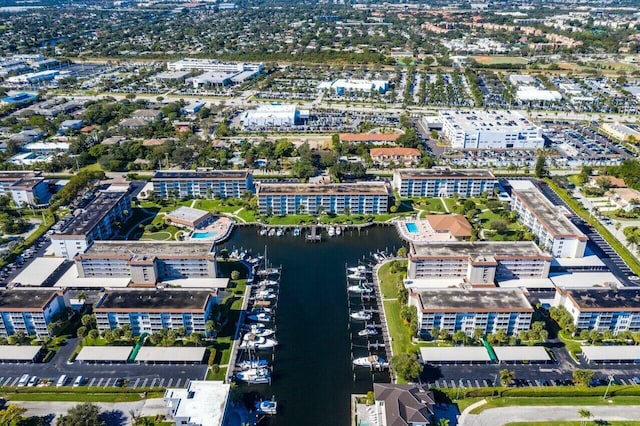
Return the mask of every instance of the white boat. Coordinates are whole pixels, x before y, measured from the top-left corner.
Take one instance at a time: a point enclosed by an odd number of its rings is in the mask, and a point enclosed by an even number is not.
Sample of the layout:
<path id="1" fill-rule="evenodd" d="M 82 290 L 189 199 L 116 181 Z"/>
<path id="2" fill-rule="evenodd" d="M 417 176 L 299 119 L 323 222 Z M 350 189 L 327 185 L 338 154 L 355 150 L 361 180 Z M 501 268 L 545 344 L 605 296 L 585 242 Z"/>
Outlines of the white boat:
<path id="1" fill-rule="evenodd" d="M 251 384 L 259 384 L 270 383 L 271 379 L 271 371 L 267 368 L 255 368 L 236 373 L 235 378 L 239 381 Z"/>
<path id="2" fill-rule="evenodd" d="M 300 236 L 301 232 L 300 228 L 295 227 L 293 231 L 293 235 L 297 237 L 298 236 Z"/>
<path id="3" fill-rule="evenodd" d="M 374 259 L 378 262 L 381 262 L 385 260 L 385 258 L 382 254 L 378 253 L 374 253 L 373 255 Z"/>
<path id="4" fill-rule="evenodd" d="M 261 276 L 275 275 L 279 275 L 280 273 L 279 269 L 275 268 L 265 268 L 267 269 L 262 269 L 257 272 L 258 275 Z"/>
<path id="5" fill-rule="evenodd" d="M 265 290 L 261 290 L 256 294 L 255 299 L 260 300 L 268 300 L 275 299 L 277 296 L 273 291 L 272 289 L 269 289 Z"/>
<path id="6" fill-rule="evenodd" d="M 263 337 L 259 337 L 252 333 L 247 333 L 243 338 L 243 340 L 240 345 L 240 349 L 247 349 L 260 350 L 271 349 L 275 347 L 278 343 L 275 339 L 270 339 Z"/>
<path id="7" fill-rule="evenodd" d="M 284 235 L 284 229 L 282 228 L 278 228 L 276 232 L 276 236 L 280 237 Z"/>
<path id="8" fill-rule="evenodd" d="M 373 292 L 373 288 L 370 287 L 362 284 L 357 284 L 359 285 L 348 286 L 348 291 L 352 293 L 364 294 L 368 294 Z"/>
<path id="9" fill-rule="evenodd" d="M 262 324 L 259 324 L 263 327 L 257 327 L 258 324 L 253 324 L 248 331 L 248 334 L 252 334 L 256 336 L 257 337 L 263 337 L 265 338 L 271 336 L 275 334 L 275 331 L 271 329 L 267 328 Z"/>
<path id="10" fill-rule="evenodd" d="M 252 321 L 263 322 L 269 322 L 272 320 L 272 316 L 268 313 L 258 313 L 247 316 L 248 320 Z"/>
<path id="11" fill-rule="evenodd" d="M 364 274 L 368 272 L 368 270 L 366 266 L 360 265 L 361 266 L 353 267 L 349 267 L 347 268 L 347 272 L 351 274 Z"/>
<path id="12" fill-rule="evenodd" d="M 376 355 L 371 355 L 366 357 L 357 358 L 353 360 L 353 365 L 360 367 L 388 367 L 389 363 L 382 358 Z"/>
<path id="13" fill-rule="evenodd" d="M 268 230 L 266 228 L 262 228 L 259 232 L 260 235 L 263 236 L 267 235 Z"/>
<path id="14" fill-rule="evenodd" d="M 263 287 L 277 287 L 279 284 L 279 282 L 274 280 L 262 280 L 257 283 L 258 286 Z"/>
<path id="15" fill-rule="evenodd" d="M 269 401 L 262 401 L 256 402 L 256 409 L 258 413 L 262 414 L 275 415 L 277 412 L 277 402 L 272 400 L 271 401 L 267 400 Z"/>
<path id="16" fill-rule="evenodd" d="M 268 232 L 268 236 L 274 236 L 276 232 L 275 228 L 270 228 Z"/>
<path id="17" fill-rule="evenodd" d="M 340 227 L 336 227 L 336 230 L 335 231 L 337 236 L 340 236 L 342 233 L 342 228 Z"/>
<path id="18" fill-rule="evenodd" d="M 352 273 L 347 275 L 348 278 L 354 280 L 360 280 L 358 281 L 366 280 L 367 278 L 366 276 L 359 272 L 355 272 L 357 273 Z"/>
<path id="19" fill-rule="evenodd" d="M 372 326 L 368 326 L 358 332 L 358 336 L 362 337 L 369 336 L 373 336 L 378 334 L 378 331 L 376 327 Z"/>
<path id="20" fill-rule="evenodd" d="M 267 360 L 260 359 L 257 359 L 253 360 L 246 360 L 241 362 L 237 364 L 237 367 L 242 370 L 246 370 L 264 368 L 268 368 L 269 364 Z"/>
<path id="21" fill-rule="evenodd" d="M 236 249 L 231 252 L 230 257 L 236 259 L 239 257 L 239 253 L 237 249 Z"/>
<path id="22" fill-rule="evenodd" d="M 239 255 L 239 259 L 244 260 L 247 255 L 247 251 L 241 251 Z"/>
<path id="23" fill-rule="evenodd" d="M 261 313 L 267 313 L 269 314 L 273 312 L 271 308 L 267 307 L 262 307 L 254 309 L 248 313 L 250 314 L 248 315 L 253 315 Z"/>
<path id="24" fill-rule="evenodd" d="M 367 321 L 371 319 L 372 315 L 369 313 L 365 311 L 358 311 L 350 314 L 350 317 L 355 320 L 363 321 Z"/>
<path id="25" fill-rule="evenodd" d="M 335 228 L 332 226 L 330 226 L 327 231 L 328 232 L 328 236 L 331 237 L 335 236 Z"/>

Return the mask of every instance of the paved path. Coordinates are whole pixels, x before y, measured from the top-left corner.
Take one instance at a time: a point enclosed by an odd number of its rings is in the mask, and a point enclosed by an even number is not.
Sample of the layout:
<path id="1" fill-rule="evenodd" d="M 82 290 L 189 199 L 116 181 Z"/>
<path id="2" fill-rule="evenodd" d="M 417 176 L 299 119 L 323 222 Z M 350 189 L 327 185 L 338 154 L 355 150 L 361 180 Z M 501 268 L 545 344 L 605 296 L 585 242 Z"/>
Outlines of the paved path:
<path id="1" fill-rule="evenodd" d="M 577 412 L 582 409 L 590 411 L 593 415 L 592 420 L 635 420 L 640 419 L 640 405 L 633 406 L 533 406 L 525 407 L 521 406 L 515 407 L 508 407 L 488 409 L 477 415 L 468 415 L 464 421 L 460 426 L 501 426 L 512 422 L 533 421 L 547 421 L 582 420 Z"/>

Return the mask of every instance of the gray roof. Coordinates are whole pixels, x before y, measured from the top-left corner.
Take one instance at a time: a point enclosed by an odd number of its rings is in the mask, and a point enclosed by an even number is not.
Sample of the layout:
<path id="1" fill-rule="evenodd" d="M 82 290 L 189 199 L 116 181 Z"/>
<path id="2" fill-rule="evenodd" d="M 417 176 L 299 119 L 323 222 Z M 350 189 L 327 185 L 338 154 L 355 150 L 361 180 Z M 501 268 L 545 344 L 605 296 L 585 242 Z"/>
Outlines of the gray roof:
<path id="1" fill-rule="evenodd" d="M 98 196 L 87 206 L 83 212 L 73 218 L 71 222 L 59 233 L 53 235 L 52 239 L 62 239 L 66 236 L 86 236 L 91 233 L 94 229 L 122 199 L 130 196 L 125 192 L 100 192 Z"/>
<path id="2" fill-rule="evenodd" d="M 156 347 L 142 346 L 134 361 L 143 362 L 202 362 L 206 351 L 206 347 Z"/>
<path id="3" fill-rule="evenodd" d="M 174 219 L 183 220 L 191 222 L 195 222 L 205 217 L 210 215 L 210 213 L 204 210 L 183 206 L 182 206 L 177 209 L 167 214 L 166 218 L 170 219 Z"/>
<path id="4" fill-rule="evenodd" d="M 640 360 L 640 346 L 632 345 L 614 345 L 610 346 L 581 346 L 583 356 L 590 361 L 631 361 Z"/>
<path id="5" fill-rule="evenodd" d="M 490 362 L 491 358 L 484 346 L 465 346 L 460 347 L 420 347 L 420 354 L 423 363 L 462 362 Z"/>
<path id="6" fill-rule="evenodd" d="M 490 289 L 475 289 L 471 290 L 463 289 L 433 289 L 426 291 L 417 292 L 423 312 L 533 312 L 533 309 L 522 291 L 518 289 L 512 289 L 492 288 Z"/>
<path id="7" fill-rule="evenodd" d="M 484 257 L 491 258 L 508 258 L 525 257 L 548 258 L 551 262 L 551 257 L 543 253 L 535 243 L 530 241 L 515 242 L 481 241 L 472 242 L 460 241 L 450 241 L 446 242 L 411 243 L 411 256 L 420 257 L 450 257 L 465 258 L 469 257 L 480 262 Z M 485 259 L 488 261 L 493 261 L 493 259 Z"/>
<path id="8" fill-rule="evenodd" d="M 151 261 L 155 258 L 209 258 L 213 259 L 214 255 L 212 242 L 181 241 L 110 241 L 100 240 L 93 243 L 84 253 L 77 256 L 78 259 L 87 258 L 122 258 L 131 261 Z"/>
<path id="9" fill-rule="evenodd" d="M 550 361 L 550 357 L 545 348 L 541 346 L 494 346 L 493 349 L 497 357 L 501 361 Z"/>
<path id="10" fill-rule="evenodd" d="M 374 383 L 374 391 L 375 399 L 379 401 L 384 401 L 386 422 L 386 426 L 406 426 L 414 423 L 418 423 L 430 425 L 433 419 L 433 407 L 435 404 L 434 396 L 427 386 Z"/>
<path id="11" fill-rule="evenodd" d="M 155 173 L 152 181 L 165 180 L 213 180 L 217 179 L 224 180 L 238 179 L 245 180 L 250 173 L 246 170 L 208 170 L 204 171 L 196 170 L 198 171 L 190 170 L 160 170 Z"/>
<path id="12" fill-rule="evenodd" d="M 640 311 L 640 288 L 606 289 L 589 288 L 589 289 L 566 290 L 569 296 L 576 305 L 583 311 Z"/>
<path id="13" fill-rule="evenodd" d="M 259 183 L 257 195 L 275 195 L 284 194 L 282 195 L 308 194 L 312 195 L 319 194 L 334 195 L 349 194 L 378 195 L 388 195 L 389 191 L 387 185 L 383 182 L 358 182 L 354 183 L 322 184 L 273 183 Z"/>
<path id="14" fill-rule="evenodd" d="M 394 172 L 404 179 L 496 179 L 491 170 L 481 169 L 460 169 L 438 168 L 434 168 L 430 169 L 399 169 Z"/>
<path id="15" fill-rule="evenodd" d="M 97 304 L 94 310 L 97 312 L 176 312 L 174 313 L 202 312 L 206 309 L 207 303 L 212 293 L 208 291 L 180 290 L 157 290 L 116 290 L 106 292 Z"/>
<path id="16" fill-rule="evenodd" d="M 133 348 L 130 346 L 84 346 L 78 354 L 75 361 L 104 362 L 126 362 Z"/>
<path id="17" fill-rule="evenodd" d="M 38 346 L 28 345 L 24 346 L 8 345 L 0 345 L 0 361 L 33 361 L 38 354 L 42 348 L 42 346 Z"/>

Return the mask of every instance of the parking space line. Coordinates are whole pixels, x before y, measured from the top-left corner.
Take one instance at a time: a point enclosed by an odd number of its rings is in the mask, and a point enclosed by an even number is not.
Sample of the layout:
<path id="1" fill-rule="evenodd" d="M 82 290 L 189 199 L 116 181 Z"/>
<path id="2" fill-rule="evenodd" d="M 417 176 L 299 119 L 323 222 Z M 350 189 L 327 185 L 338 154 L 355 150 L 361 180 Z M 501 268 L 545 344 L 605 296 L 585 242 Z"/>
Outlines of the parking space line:
<path id="1" fill-rule="evenodd" d="M 16 377 L 13 381 L 11 385 L 12 386 L 16 386 L 17 382 L 20 380 L 20 377 Z"/>
<path id="2" fill-rule="evenodd" d="M 182 379 L 180 378 L 179 377 L 175 385 L 176 387 L 180 387 L 180 384 Z"/>
<path id="3" fill-rule="evenodd" d="M 167 387 L 171 387 L 171 386 L 173 379 L 174 378 L 169 378 L 169 380 L 167 384 Z"/>
<path id="4" fill-rule="evenodd" d="M 482 381 L 484 385 L 484 387 L 489 387 L 488 383 L 486 379 L 482 379 Z"/>
<path id="5" fill-rule="evenodd" d="M 151 387 L 155 387 L 156 385 L 156 380 L 158 379 L 154 378 L 153 379 L 151 383 Z"/>
<path id="6" fill-rule="evenodd" d="M 456 387 L 456 385 L 454 381 L 455 380 L 451 380 L 451 387 L 454 388 Z"/>
<path id="7" fill-rule="evenodd" d="M 97 378 L 92 378 L 88 384 L 89 387 L 92 387 L 96 379 Z"/>
<path id="8" fill-rule="evenodd" d="M 165 380 L 165 378 L 162 378 L 160 381 L 159 385 L 157 386 L 162 387 Z"/>
<path id="9" fill-rule="evenodd" d="M 472 387 L 474 386 L 472 385 L 470 380 L 468 378 L 467 381 L 467 387 L 471 388 Z"/>
<path id="10" fill-rule="evenodd" d="M 109 385 L 109 381 L 110 383 L 111 378 L 107 378 L 106 383 L 105 381 L 104 387 L 108 387 Z"/>
<path id="11" fill-rule="evenodd" d="M 134 388 L 137 388 L 140 381 L 140 378 L 136 378 L 135 383 L 133 385 Z"/>
<path id="12" fill-rule="evenodd" d="M 99 387 L 100 387 L 102 383 L 104 380 L 104 378 L 99 378 L 99 380 L 96 386 Z"/>
<path id="13" fill-rule="evenodd" d="M 141 387 L 145 388 L 147 384 L 148 380 L 148 378 L 145 378 Z"/>

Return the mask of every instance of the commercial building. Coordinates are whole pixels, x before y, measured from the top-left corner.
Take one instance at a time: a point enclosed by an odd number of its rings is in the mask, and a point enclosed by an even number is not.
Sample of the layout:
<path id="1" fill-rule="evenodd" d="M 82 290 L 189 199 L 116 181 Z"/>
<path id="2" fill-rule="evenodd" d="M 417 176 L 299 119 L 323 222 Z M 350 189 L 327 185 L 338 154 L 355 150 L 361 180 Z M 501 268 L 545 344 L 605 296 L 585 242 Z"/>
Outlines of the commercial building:
<path id="1" fill-rule="evenodd" d="M 476 197 L 485 192 L 491 194 L 497 186 L 498 181 L 490 170 L 478 169 L 463 169 L 434 168 L 430 169 L 399 169 L 394 171 L 393 178 L 393 188 L 397 190 L 401 197 L 451 197 L 455 195 L 462 197 Z"/>
<path id="2" fill-rule="evenodd" d="M 141 284 L 154 285 L 162 281 L 193 278 L 204 279 L 209 278 L 213 279 L 217 278 L 217 265 L 212 243 L 190 241 L 184 242 L 164 241 L 95 241 L 84 253 L 74 256 L 79 278 L 106 278 L 129 277 L 133 284 Z"/>
<path id="3" fill-rule="evenodd" d="M 131 215 L 124 212 L 130 213 L 131 198 L 127 192 L 100 192 L 97 196 L 80 214 L 76 215 L 62 231 L 51 236 L 53 248 L 55 255 L 71 260 L 76 254 L 81 253 L 96 240 L 107 240 L 114 234 L 117 223 L 124 223 Z"/>
<path id="4" fill-rule="evenodd" d="M 496 281 L 515 279 L 548 278 L 552 257 L 544 253 L 532 242 L 494 242 L 488 241 L 478 242 L 450 241 L 448 242 L 418 242 L 411 243 L 408 255 L 409 262 L 407 276 L 408 280 L 420 280 L 427 279 L 438 280 L 455 278 L 468 285 L 484 287 L 493 287 Z"/>
<path id="5" fill-rule="evenodd" d="M 226 384 L 221 381 L 200 381 L 194 380 L 190 381 L 187 388 L 166 388 L 164 395 L 164 402 L 168 410 L 168 418 L 173 420 L 176 425 L 191 426 L 221 426 L 225 420 L 230 391 L 230 384 Z"/>
<path id="6" fill-rule="evenodd" d="M 378 383 L 374 383 L 375 411 L 378 413 L 377 418 L 385 421 L 378 423 L 390 426 L 399 425 L 426 426 L 435 424 L 434 410 L 435 404 L 435 399 L 433 393 L 425 385 L 409 385 Z"/>
<path id="7" fill-rule="evenodd" d="M 536 150 L 544 147 L 544 140 L 542 136 L 542 129 L 518 113 L 511 111 L 477 111 L 447 110 L 440 112 L 439 117 L 443 124 L 443 133 L 450 142 L 453 149 L 468 150 Z"/>
<path id="8" fill-rule="evenodd" d="M 355 92 L 367 93 L 376 92 L 383 94 L 389 89 L 389 82 L 385 80 L 375 80 L 353 79 L 338 79 L 334 81 L 323 82 L 318 85 L 318 89 L 323 90 L 333 90 L 336 95 L 342 95 Z"/>
<path id="9" fill-rule="evenodd" d="M 254 193 L 253 175 L 248 170 L 240 170 L 236 171 L 230 170 L 164 170 L 155 172 L 152 180 L 154 193 L 161 198 L 181 197 L 190 197 L 211 198 L 215 197 L 228 198 L 240 198 L 246 190 Z"/>
<path id="10" fill-rule="evenodd" d="M 196 70 L 234 73 L 238 73 L 246 71 L 253 71 L 260 74 L 264 69 L 264 65 L 260 63 L 223 62 L 210 59 L 205 59 L 185 58 L 174 62 L 168 63 L 167 66 L 168 70 L 173 71 L 189 70 L 190 71 Z"/>
<path id="11" fill-rule="evenodd" d="M 364 142 L 364 143 L 376 145 L 379 144 L 391 144 L 395 143 L 398 138 L 403 135 L 396 133 L 343 133 L 339 135 L 339 137 L 341 142 L 358 143 Z"/>
<path id="12" fill-rule="evenodd" d="M 4 97 L 0 99 L 0 105 L 6 104 L 7 105 L 17 105 L 29 103 L 37 100 L 37 95 L 34 94 L 21 92 L 13 95 Z"/>
<path id="13" fill-rule="evenodd" d="M 516 334 L 521 331 L 529 329 L 534 310 L 521 290 L 513 289 L 436 289 L 427 291 L 409 291 L 409 303 L 417 308 L 418 322 L 421 335 L 430 335 L 433 330 L 447 330 L 450 334 L 461 330 L 471 337 L 475 329 L 480 329 L 485 333 L 494 333 L 501 329 L 505 330 L 509 334 Z"/>
<path id="14" fill-rule="evenodd" d="M 622 331 L 640 331 L 640 288 L 631 288 L 613 289 L 609 288 L 567 289 L 557 288 L 553 306 L 561 306 L 567 309 L 574 319 L 574 325 L 580 330 L 596 330 L 600 331 L 609 330 L 616 334 Z"/>
<path id="15" fill-rule="evenodd" d="M 542 89 L 535 86 L 520 86 L 517 90 L 515 95 L 518 100 L 525 103 L 528 102 L 558 102 L 562 100 L 562 96 L 559 91 Z"/>
<path id="16" fill-rule="evenodd" d="M 262 105 L 254 110 L 249 110 L 244 113 L 242 120 L 244 127 L 290 127 L 295 125 L 304 123 L 309 117 L 309 110 L 298 110 L 297 105 L 287 104 L 279 104 L 277 105 Z"/>
<path id="17" fill-rule="evenodd" d="M 388 212 L 390 189 L 384 182 L 359 182 L 357 183 L 323 184 L 291 184 L 287 183 L 279 184 L 262 183 L 258 185 L 257 192 L 260 213 L 264 215 L 279 215 L 307 213 L 312 214 L 328 213 L 341 214 L 347 213 L 354 214 L 383 214 Z"/>
<path id="18" fill-rule="evenodd" d="M 386 167 L 392 164 L 407 167 L 414 166 L 420 162 L 422 156 L 420 150 L 413 148 L 391 147 L 389 148 L 372 148 L 370 151 L 371 158 L 374 165 Z"/>
<path id="19" fill-rule="evenodd" d="M 10 336 L 20 331 L 30 335 L 35 335 L 40 337 L 49 336 L 48 326 L 53 320 L 55 316 L 61 312 L 69 305 L 65 292 L 55 291 L 48 289 L 37 289 L 16 288 L 9 290 L 0 291 L 0 336 Z"/>
<path id="20" fill-rule="evenodd" d="M 194 229 L 206 224 L 212 219 L 211 213 L 207 211 L 183 206 L 165 215 L 165 219 L 171 223 L 183 227 L 188 227 Z"/>
<path id="21" fill-rule="evenodd" d="M 216 294 L 208 291 L 180 290 L 174 289 L 154 290 L 126 290 L 108 291 L 102 294 L 94 309 L 98 327 L 101 332 L 121 327 L 126 324 L 130 325 L 135 336 L 144 333 L 155 333 L 163 329 L 185 328 L 187 335 L 194 332 L 207 333 L 205 323 L 211 318 L 212 308 L 218 302 Z"/>
<path id="22" fill-rule="evenodd" d="M 636 125 L 632 124 L 615 122 L 616 123 L 605 123 L 600 127 L 605 133 L 611 137 L 621 141 L 630 142 L 640 142 L 640 128 Z"/>
<path id="23" fill-rule="evenodd" d="M 519 219 L 536 237 L 540 245 L 545 248 L 556 257 L 561 258 L 565 257 L 576 258 L 583 257 L 589 239 L 566 217 L 568 212 L 561 207 L 552 204 L 546 196 L 530 181 L 509 181 L 512 187 L 511 202 L 511 209 L 517 213 Z"/>

